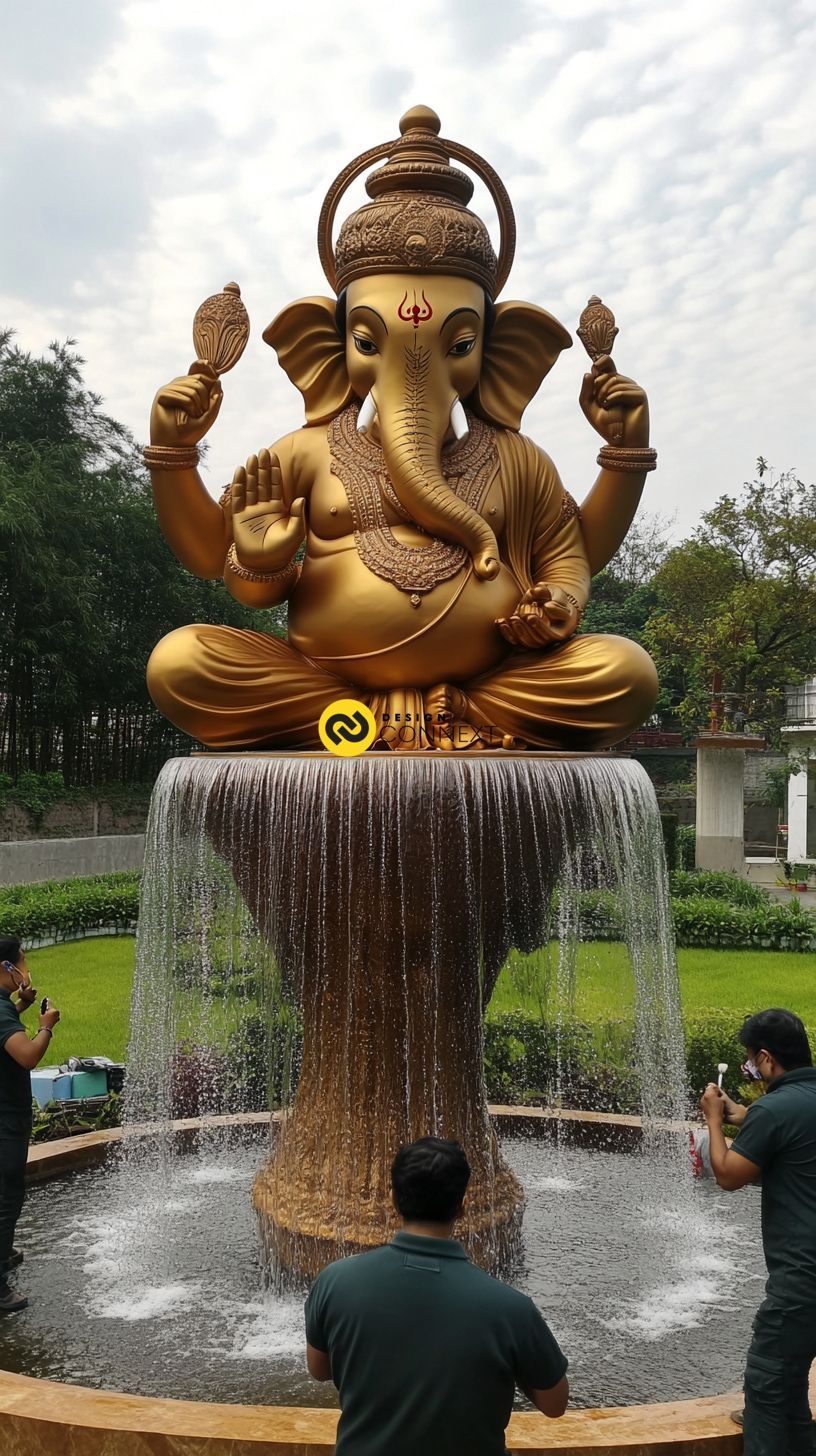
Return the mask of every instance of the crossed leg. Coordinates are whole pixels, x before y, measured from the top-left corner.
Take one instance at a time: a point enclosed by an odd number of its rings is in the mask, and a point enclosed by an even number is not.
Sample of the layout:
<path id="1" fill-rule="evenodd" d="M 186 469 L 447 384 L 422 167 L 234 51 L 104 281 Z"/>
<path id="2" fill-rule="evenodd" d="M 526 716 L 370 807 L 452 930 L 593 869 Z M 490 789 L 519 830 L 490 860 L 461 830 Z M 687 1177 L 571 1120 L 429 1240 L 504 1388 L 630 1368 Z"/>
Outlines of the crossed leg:
<path id="1" fill-rule="evenodd" d="M 148 688 L 158 709 L 185 733 L 214 749 L 239 749 L 259 747 L 306 749 L 321 747 L 317 726 L 323 710 L 339 697 L 356 696 L 347 683 L 320 668 L 279 638 L 252 631 L 204 624 L 181 627 L 164 637 L 151 654 L 147 669 Z"/>
<path id="2" fill-rule="evenodd" d="M 282 640 L 252 631 L 202 624 L 179 628 L 160 641 L 148 662 L 148 690 L 160 711 L 185 733 L 215 749 L 262 747 L 304 749 L 319 748 L 318 722 L 324 710 L 339 697 L 358 697 L 369 703 L 379 718 L 389 696 L 361 690 L 319 667 Z M 495 670 L 457 689 L 457 701 L 466 702 L 466 726 L 485 730 L 485 743 L 495 746 L 514 738 L 535 748 L 592 751 L 618 743 L 647 717 L 656 702 L 658 687 L 655 666 L 643 649 L 622 637 L 586 635 L 542 653 L 518 652 Z M 421 694 L 410 693 L 415 710 L 421 710 Z"/>
<path id="3" fill-rule="evenodd" d="M 522 651 L 514 654 L 498 668 L 464 685 L 471 724 L 505 732 L 535 748 L 590 751 L 609 747 L 621 741 L 648 717 L 658 697 L 658 678 L 652 659 L 640 646 L 619 636 L 588 634 L 571 638 L 568 642 L 541 653 Z"/>

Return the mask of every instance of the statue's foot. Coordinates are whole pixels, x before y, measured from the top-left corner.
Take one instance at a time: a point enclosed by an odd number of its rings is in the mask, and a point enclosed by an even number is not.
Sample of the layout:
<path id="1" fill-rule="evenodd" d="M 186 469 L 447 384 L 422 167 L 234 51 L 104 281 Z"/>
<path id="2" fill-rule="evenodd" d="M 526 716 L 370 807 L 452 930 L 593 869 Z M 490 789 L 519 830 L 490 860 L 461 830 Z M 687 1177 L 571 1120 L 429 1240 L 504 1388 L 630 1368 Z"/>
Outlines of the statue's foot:
<path id="1" fill-rule="evenodd" d="M 500 746 L 502 750 L 516 752 L 525 751 L 527 747 L 526 742 L 508 733 L 501 734 Z M 497 746 L 495 743 L 491 746 Z"/>
<path id="2" fill-rule="evenodd" d="M 426 732 L 432 748 L 442 751 L 483 751 L 500 748 L 507 751 L 522 751 L 526 745 L 520 740 L 494 726 L 474 721 L 475 713 L 465 693 L 455 685 L 442 683 L 425 692 Z"/>
<path id="3" fill-rule="evenodd" d="M 440 683 L 423 694 L 425 711 L 425 731 L 433 748 L 442 751 L 461 751 L 480 747 L 481 743 L 476 728 L 467 722 L 468 701 L 462 690 L 452 684 Z"/>

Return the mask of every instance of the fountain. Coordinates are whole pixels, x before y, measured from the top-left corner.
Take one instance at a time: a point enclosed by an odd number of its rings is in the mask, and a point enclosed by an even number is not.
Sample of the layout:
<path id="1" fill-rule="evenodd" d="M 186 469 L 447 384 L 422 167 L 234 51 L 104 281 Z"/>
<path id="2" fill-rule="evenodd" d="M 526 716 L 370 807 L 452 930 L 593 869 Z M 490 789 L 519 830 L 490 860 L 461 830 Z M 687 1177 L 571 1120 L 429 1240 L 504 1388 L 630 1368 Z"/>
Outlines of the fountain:
<path id="1" fill-rule="evenodd" d="M 174 1053 L 180 1034 L 178 988 L 168 970 L 195 925 L 198 983 L 186 979 L 183 994 L 194 998 L 199 1040 L 217 1043 L 218 1027 L 207 1023 L 207 986 L 215 976 L 227 993 L 258 931 L 271 951 L 271 970 L 255 993 L 265 1026 L 278 1023 L 284 1010 L 302 1018 L 303 1049 L 296 1095 L 253 1195 L 272 1265 L 310 1275 L 339 1255 L 385 1241 L 392 1227 L 388 1177 L 393 1148 L 428 1132 L 456 1137 L 465 1145 L 475 1173 L 462 1237 L 476 1259 L 495 1271 L 512 1261 L 525 1196 L 501 1156 L 487 1112 L 483 1065 L 483 1013 L 511 946 L 529 952 L 561 935 L 558 979 L 568 982 L 581 926 L 581 889 L 599 882 L 619 893 L 636 988 L 641 1095 L 652 1124 L 682 1117 L 682 1044 L 666 902 L 653 888 L 661 881 L 662 847 L 651 787 L 639 767 L 630 763 L 565 757 L 426 754 L 337 758 L 299 755 L 178 760 L 167 766 L 155 788 L 138 947 L 139 983 L 132 1030 L 128 1116 L 136 1124 L 171 1115 Z M 209 1114 L 234 1111 L 224 1084 L 209 1092 Z M 209 1005 L 215 1022 L 224 1014 L 218 996 Z"/>
<path id="2" fill-rule="evenodd" d="M 387 1174 L 398 1144 L 429 1132 L 460 1138 L 475 1169 L 462 1236 L 474 1260 L 516 1279 L 547 1307 L 575 1365 L 578 1402 L 616 1404 L 696 1393 L 701 1376 L 730 1381 L 731 1331 L 709 1338 L 724 1280 L 735 1293 L 752 1277 L 721 1256 L 730 1235 L 714 1191 L 702 1213 L 685 1174 L 682 1033 L 660 828 L 653 791 L 639 766 L 607 753 L 650 713 L 658 689 L 652 661 L 633 642 L 578 632 L 591 580 L 620 546 L 654 463 L 645 393 L 613 365 L 614 317 L 593 295 L 577 331 L 591 358 L 580 406 L 602 439 L 597 480 L 579 509 L 544 452 L 519 433 L 522 412 L 571 336 L 536 305 L 495 301 L 510 272 L 516 231 L 508 195 L 493 168 L 464 146 L 441 138 L 435 112 L 416 106 L 400 120 L 400 137 L 362 154 L 339 174 L 320 213 L 319 254 L 336 298 L 305 298 L 283 310 L 263 334 L 305 400 L 306 426 L 247 459 L 216 504 L 197 473 L 198 445 L 221 409 L 221 376 L 240 359 L 250 325 L 236 283 L 206 301 L 195 318 L 196 362 L 155 396 L 147 458 L 161 529 L 182 563 L 258 610 L 288 602 L 288 639 L 201 623 L 172 632 L 152 653 L 147 678 L 158 708 L 208 751 L 165 765 L 151 805 L 134 990 L 123 1156 L 85 1179 L 93 1215 L 72 1223 L 67 1190 L 30 1202 L 30 1245 L 63 1228 L 49 1265 L 65 1306 L 78 1307 L 74 1336 L 53 1353 L 33 1300 L 28 1346 L 0 1329 L 4 1368 L 161 1396 L 262 1402 L 247 1409 L 71 1392 L 0 1375 L 0 1432 L 32 1427 L 46 1409 L 77 1448 L 98 1450 L 88 1432 L 114 1430 L 123 1453 L 151 1431 L 151 1450 L 170 1453 L 179 1434 L 202 1450 L 330 1450 L 332 1413 L 297 1409 L 319 1398 L 302 1373 L 302 1288 L 326 1261 L 383 1242 L 393 1226 Z M 603 1117 L 569 1107 L 570 1034 L 589 944 L 606 932 L 619 944 L 633 1023 L 622 1031 L 642 1117 Z M 550 972 L 541 993 L 556 1038 L 551 1070 L 531 1088 L 548 1108 L 488 1109 L 484 1079 L 485 1011 L 509 952 L 544 956 Z M 723 1405 L 567 1416 L 555 1438 L 537 1416 L 514 1416 L 509 1438 L 529 1450 L 624 1450 L 660 1429 L 678 1450 L 731 1450 Z M 466 208 L 474 186 L 459 161 L 489 186 L 502 224 L 498 258 L 482 221 Z M 44 1173 L 107 1152 L 117 1139 L 105 1136 L 38 1157 Z M 332 233 L 343 190 L 372 165 L 368 202 Z M 632 1359 L 631 1340 L 676 1339 L 665 1368 Z M 706 1312 L 710 1326 L 696 1364 L 681 1340 Z M 628 1331 L 623 1365 L 606 1350 L 620 1328 Z M 545 1149 L 517 1137 L 522 1126 L 549 1138 Z M 250 1209 L 262 1236 L 253 1264 Z M 159 1342 L 145 1357 L 144 1320 Z"/>

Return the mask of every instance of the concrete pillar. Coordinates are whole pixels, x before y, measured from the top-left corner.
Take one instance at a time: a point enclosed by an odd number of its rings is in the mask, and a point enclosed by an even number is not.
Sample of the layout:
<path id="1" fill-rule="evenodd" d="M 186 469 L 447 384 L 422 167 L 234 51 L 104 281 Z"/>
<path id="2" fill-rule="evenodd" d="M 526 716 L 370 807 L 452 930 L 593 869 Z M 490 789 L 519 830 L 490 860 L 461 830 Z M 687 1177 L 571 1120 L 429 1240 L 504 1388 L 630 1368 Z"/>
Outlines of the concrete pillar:
<path id="1" fill-rule="evenodd" d="M 808 821 L 808 793 L 809 777 L 807 760 L 797 772 L 791 774 L 788 780 L 788 836 L 787 859 L 791 864 L 800 863 L 807 859 Z"/>
<path id="2" fill-rule="evenodd" d="M 697 740 L 697 755 L 696 866 L 701 869 L 727 870 L 739 874 L 745 873 L 744 854 L 744 749 L 704 746 Z"/>

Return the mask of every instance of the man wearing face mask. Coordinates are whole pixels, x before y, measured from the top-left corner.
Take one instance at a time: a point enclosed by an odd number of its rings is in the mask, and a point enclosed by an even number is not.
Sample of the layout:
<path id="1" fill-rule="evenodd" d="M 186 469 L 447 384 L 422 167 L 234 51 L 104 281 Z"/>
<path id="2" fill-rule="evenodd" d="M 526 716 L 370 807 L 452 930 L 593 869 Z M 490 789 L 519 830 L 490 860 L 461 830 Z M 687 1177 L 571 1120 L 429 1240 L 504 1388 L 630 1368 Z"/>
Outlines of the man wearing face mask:
<path id="1" fill-rule="evenodd" d="M 700 1102 L 709 1129 L 712 1170 L 719 1186 L 730 1192 L 762 1179 L 762 1238 L 768 1272 L 765 1299 L 756 1316 L 744 1379 L 745 1411 L 744 1422 L 744 1456 L 803 1456 L 814 1451 L 808 1388 L 810 1367 L 816 1356 L 816 1078 L 807 1033 L 801 1020 L 788 1010 L 770 1009 L 748 1018 L 739 1035 L 747 1053 L 745 1074 L 766 1084 L 766 1094 L 748 1108 L 733 1102 L 712 1082 Z M 723 1121 L 739 1127 L 730 1149 L 724 1137 Z"/>
<path id="2" fill-rule="evenodd" d="M 56 1009 L 47 1009 L 40 1015 L 38 1033 L 30 1039 L 22 1025 L 21 1016 L 36 999 L 21 942 L 15 938 L 0 938 L 0 1314 L 14 1313 L 26 1307 L 28 1300 L 12 1289 L 8 1281 L 8 1274 L 23 1261 L 22 1252 L 13 1247 L 14 1232 L 25 1198 L 25 1174 L 32 1123 L 32 1098 L 30 1073 L 40 1062 L 48 1050 L 59 1013 Z"/>

